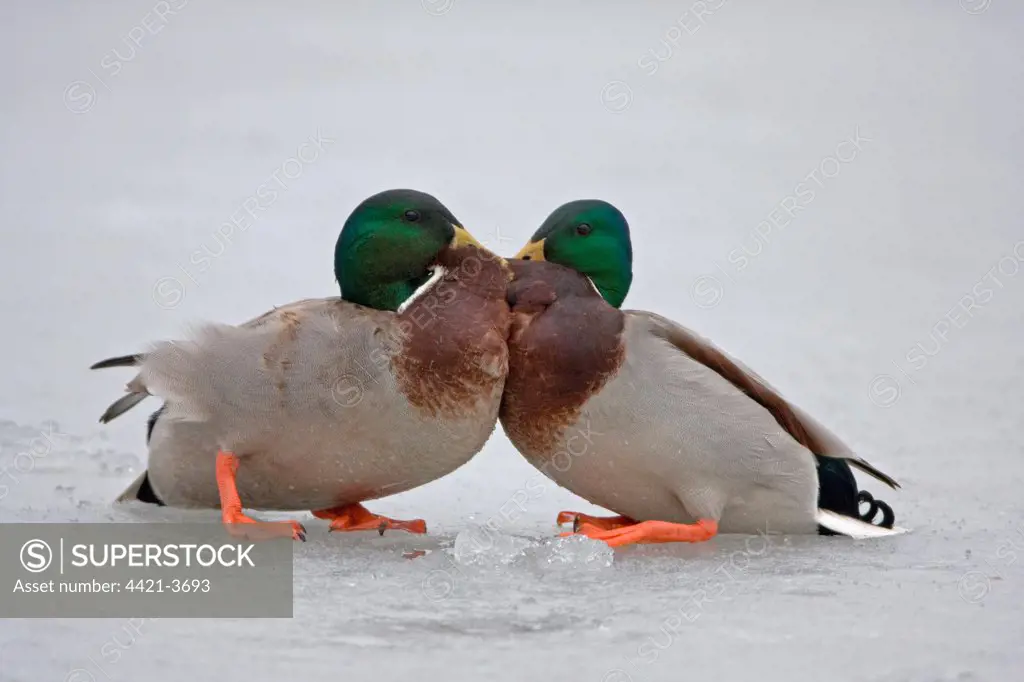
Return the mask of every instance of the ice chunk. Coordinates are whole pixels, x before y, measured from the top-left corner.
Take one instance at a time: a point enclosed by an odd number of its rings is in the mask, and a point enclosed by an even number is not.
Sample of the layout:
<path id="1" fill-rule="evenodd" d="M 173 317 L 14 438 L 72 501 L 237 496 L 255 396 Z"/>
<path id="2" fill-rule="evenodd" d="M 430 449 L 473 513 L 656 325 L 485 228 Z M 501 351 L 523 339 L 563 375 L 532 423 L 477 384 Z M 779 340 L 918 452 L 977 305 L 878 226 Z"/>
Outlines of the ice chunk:
<path id="1" fill-rule="evenodd" d="M 455 540 L 453 552 L 455 561 L 460 564 L 483 567 L 493 567 L 507 565 L 524 555 L 525 550 L 535 543 L 527 539 L 504 533 L 486 526 L 474 526 L 458 533 Z"/>
<path id="2" fill-rule="evenodd" d="M 614 550 L 607 544 L 598 540 L 593 540 L 582 535 L 554 538 L 537 554 L 538 563 L 543 566 L 557 568 L 605 568 L 612 565 L 614 557 Z"/>
<path id="3" fill-rule="evenodd" d="M 580 536 L 548 538 L 537 540 L 510 534 L 486 525 L 471 526 L 456 536 L 453 550 L 454 560 L 458 565 L 493 568 L 525 563 L 541 570 L 590 569 L 602 569 L 613 565 L 614 550 L 605 543 Z"/>

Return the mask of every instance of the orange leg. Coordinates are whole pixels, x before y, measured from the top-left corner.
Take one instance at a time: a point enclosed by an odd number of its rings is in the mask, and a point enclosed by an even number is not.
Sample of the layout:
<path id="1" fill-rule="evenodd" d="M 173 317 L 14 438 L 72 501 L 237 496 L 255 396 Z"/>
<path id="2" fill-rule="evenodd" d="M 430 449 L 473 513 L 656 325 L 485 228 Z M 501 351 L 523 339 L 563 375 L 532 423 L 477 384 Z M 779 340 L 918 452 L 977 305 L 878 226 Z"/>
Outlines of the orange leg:
<path id="1" fill-rule="evenodd" d="M 571 522 L 573 526 L 573 533 L 578 532 L 583 525 L 589 525 L 601 530 L 610 530 L 630 525 L 636 524 L 636 521 L 628 517 L 623 516 L 603 517 L 598 517 L 576 512 L 568 511 L 563 511 L 558 514 L 556 523 L 560 526 Z"/>
<path id="2" fill-rule="evenodd" d="M 647 521 L 606 531 L 590 524 L 583 524 L 580 533 L 590 538 L 604 541 L 612 547 L 641 543 L 703 542 L 717 535 L 718 525 L 716 521 L 708 519 L 701 519 L 695 524 L 682 524 L 659 521 Z"/>
<path id="3" fill-rule="evenodd" d="M 423 519 L 405 520 L 399 520 L 373 514 L 359 503 L 327 509 L 313 511 L 313 516 L 330 521 L 330 531 L 354 531 L 377 530 L 381 536 L 386 529 L 404 530 L 411 533 L 426 534 L 426 523 Z"/>
<path id="4" fill-rule="evenodd" d="M 244 514 L 237 489 L 236 480 L 239 458 L 231 452 L 218 451 L 216 462 L 216 477 L 222 513 L 222 520 L 229 534 L 234 537 L 252 540 L 258 540 L 285 537 L 305 541 L 305 528 L 296 521 L 278 521 L 268 522 L 258 521 Z"/>

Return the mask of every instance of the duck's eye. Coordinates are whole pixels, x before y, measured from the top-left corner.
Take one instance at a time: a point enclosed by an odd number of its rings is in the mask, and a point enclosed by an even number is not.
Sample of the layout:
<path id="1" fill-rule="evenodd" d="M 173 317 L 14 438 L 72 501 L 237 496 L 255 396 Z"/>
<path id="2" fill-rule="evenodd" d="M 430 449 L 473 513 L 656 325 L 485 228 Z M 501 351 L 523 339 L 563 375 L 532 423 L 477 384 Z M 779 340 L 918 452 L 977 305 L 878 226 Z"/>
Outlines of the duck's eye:
<path id="1" fill-rule="evenodd" d="M 404 214 L 405 219 L 410 222 L 415 222 L 419 221 L 421 216 L 419 212 L 415 210 L 407 210 Z"/>
<path id="2" fill-rule="evenodd" d="M 590 234 L 592 228 L 590 224 L 586 223 L 580 223 L 576 228 L 576 232 L 581 236 L 585 236 Z"/>

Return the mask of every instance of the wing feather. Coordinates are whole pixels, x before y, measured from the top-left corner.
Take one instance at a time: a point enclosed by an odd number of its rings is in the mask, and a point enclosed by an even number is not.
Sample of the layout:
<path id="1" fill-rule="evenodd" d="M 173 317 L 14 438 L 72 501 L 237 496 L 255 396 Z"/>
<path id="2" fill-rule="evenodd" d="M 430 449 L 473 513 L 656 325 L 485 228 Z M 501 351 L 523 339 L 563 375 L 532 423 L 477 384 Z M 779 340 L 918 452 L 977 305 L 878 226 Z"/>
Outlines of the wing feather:
<path id="1" fill-rule="evenodd" d="M 687 356 L 713 370 L 771 413 L 777 422 L 796 440 L 817 455 L 845 459 L 850 464 L 893 488 L 901 487 L 897 481 L 858 456 L 832 432 L 800 408 L 790 403 L 775 389 L 756 373 L 728 355 L 707 339 L 661 316 L 644 311 L 623 311 L 628 315 L 646 317 L 653 331 L 671 343 Z"/>

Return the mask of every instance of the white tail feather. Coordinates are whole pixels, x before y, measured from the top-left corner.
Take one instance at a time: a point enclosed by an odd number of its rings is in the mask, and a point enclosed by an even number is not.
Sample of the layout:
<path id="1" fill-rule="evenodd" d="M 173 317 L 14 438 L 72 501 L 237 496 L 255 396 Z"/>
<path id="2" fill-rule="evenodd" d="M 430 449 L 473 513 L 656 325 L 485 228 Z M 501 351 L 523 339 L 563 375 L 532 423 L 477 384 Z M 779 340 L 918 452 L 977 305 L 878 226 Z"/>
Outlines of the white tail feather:
<path id="1" fill-rule="evenodd" d="M 908 529 L 899 527 L 887 528 L 865 522 L 861 520 L 826 510 L 818 509 L 815 517 L 818 524 L 838 534 L 858 539 L 862 539 L 893 536 L 909 532 Z"/>

